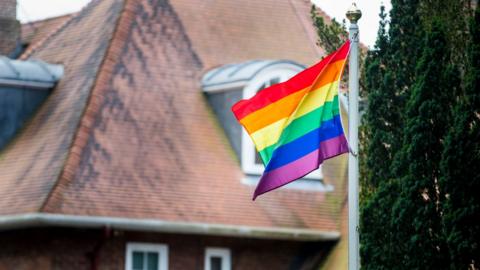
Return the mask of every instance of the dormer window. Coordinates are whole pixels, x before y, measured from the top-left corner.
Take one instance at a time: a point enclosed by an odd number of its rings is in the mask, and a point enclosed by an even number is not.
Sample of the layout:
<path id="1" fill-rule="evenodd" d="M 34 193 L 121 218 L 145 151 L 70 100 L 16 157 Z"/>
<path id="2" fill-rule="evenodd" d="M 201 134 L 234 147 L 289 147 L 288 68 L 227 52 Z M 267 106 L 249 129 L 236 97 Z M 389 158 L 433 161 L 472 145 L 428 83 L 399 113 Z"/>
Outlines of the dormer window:
<path id="1" fill-rule="evenodd" d="M 302 70 L 303 69 L 296 66 L 280 66 L 261 72 L 244 87 L 242 98 L 246 99 L 250 98 L 260 91 L 275 84 L 286 81 Z M 257 152 L 253 143 L 245 130 L 242 131 L 242 167 L 245 173 L 252 176 L 261 175 L 264 170 L 264 165 L 258 153 Z M 322 179 L 321 168 L 304 177 L 308 179 Z"/>
<path id="2" fill-rule="evenodd" d="M 202 81 L 203 90 L 206 92 L 208 99 L 240 160 L 241 166 L 245 174 L 244 183 L 250 185 L 256 185 L 264 170 L 264 164 L 257 152 L 253 143 L 245 130 L 239 126 L 230 109 L 232 105 L 241 99 L 246 99 L 252 97 L 258 92 L 270 86 L 287 80 L 304 69 L 305 67 L 291 61 L 279 60 L 280 61 L 262 60 L 256 60 L 243 63 L 226 65 L 212 70 L 205 74 Z M 329 191 L 333 190 L 333 186 L 324 184 L 322 180 L 323 176 L 321 166 L 319 169 L 304 177 L 302 180 L 296 181 L 285 187 L 288 188 L 297 188 L 309 190 Z"/>

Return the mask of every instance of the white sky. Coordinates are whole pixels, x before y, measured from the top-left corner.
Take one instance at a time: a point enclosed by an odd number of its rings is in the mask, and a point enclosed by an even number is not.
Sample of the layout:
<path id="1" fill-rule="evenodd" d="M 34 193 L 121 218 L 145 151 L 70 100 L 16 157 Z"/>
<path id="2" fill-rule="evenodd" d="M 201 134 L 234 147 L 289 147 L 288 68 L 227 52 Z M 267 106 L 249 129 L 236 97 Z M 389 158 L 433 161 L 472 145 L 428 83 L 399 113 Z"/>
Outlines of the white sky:
<path id="1" fill-rule="evenodd" d="M 358 23 L 360 31 L 360 41 L 370 47 L 373 47 L 375 42 L 379 24 L 379 15 L 381 2 L 385 5 L 387 14 L 391 8 L 390 0 L 356 0 L 357 6 L 362 12 L 362 16 Z M 341 21 L 346 18 L 348 28 L 348 20 L 344 15 L 353 2 L 352 0 L 313 0 L 314 3 L 332 17 L 336 18 L 337 22 L 343 22 Z"/>
<path id="2" fill-rule="evenodd" d="M 25 22 L 37 20 L 66 14 L 78 11 L 88 3 L 91 1 L 89 0 L 17 0 L 17 15 L 21 22 Z"/>
<path id="3" fill-rule="evenodd" d="M 20 21 L 25 22 L 47 18 L 71 13 L 79 10 L 87 4 L 91 0 L 40 0 L 18 0 L 18 6 L 17 13 Z M 371 47 L 375 42 L 379 19 L 378 15 L 381 2 L 385 3 L 388 12 L 390 8 L 390 0 L 356 0 L 357 4 L 363 14 L 359 22 L 360 34 L 361 42 Z M 331 16 L 336 18 L 340 22 L 345 18 L 345 14 L 353 0 L 313 0 L 313 2 Z"/>

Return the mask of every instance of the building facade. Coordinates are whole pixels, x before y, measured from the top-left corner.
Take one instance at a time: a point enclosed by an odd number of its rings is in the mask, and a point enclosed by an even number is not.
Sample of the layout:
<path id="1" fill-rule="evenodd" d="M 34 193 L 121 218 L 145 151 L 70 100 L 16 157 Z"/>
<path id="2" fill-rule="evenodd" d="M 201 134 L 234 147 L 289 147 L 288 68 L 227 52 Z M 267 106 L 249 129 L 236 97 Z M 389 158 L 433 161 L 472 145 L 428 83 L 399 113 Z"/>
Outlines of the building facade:
<path id="1" fill-rule="evenodd" d="M 78 13 L 22 25 L 19 60 L 3 59 L 16 74 L 22 71 L 38 74 L 18 65 L 38 65 L 63 71 L 49 80 L 54 82 L 46 91 L 47 95 L 15 125 L 15 129 L 0 151 L 0 269 L 268 269 L 343 269 L 346 255 L 342 245 L 346 198 L 346 156 L 326 161 L 320 170 L 297 182 L 251 201 L 255 185 L 261 173 L 261 168 L 252 146 L 228 110 L 232 104 L 270 85 L 284 80 L 322 58 L 324 51 L 316 45 L 315 32 L 309 19 L 310 2 L 303 0 L 275 0 L 253 1 L 218 0 L 204 1 L 178 0 L 95 0 Z M 23 102 L 28 104 L 31 100 L 18 92 L 29 88 L 23 76 L 14 77 L 22 87 L 7 87 L 6 81 L 13 78 L 0 74 L 0 102 L 8 102 L 7 95 L 24 96 Z M 12 110 L 2 106 L 0 116 L 9 116 Z"/>

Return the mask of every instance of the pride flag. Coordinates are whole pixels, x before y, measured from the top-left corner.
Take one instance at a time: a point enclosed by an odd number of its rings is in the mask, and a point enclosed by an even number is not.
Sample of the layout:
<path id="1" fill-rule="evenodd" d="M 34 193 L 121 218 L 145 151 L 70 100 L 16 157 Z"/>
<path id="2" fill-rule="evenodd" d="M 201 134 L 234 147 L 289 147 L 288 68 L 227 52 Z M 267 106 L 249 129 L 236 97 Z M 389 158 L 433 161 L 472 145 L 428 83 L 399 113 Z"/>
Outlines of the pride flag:
<path id="1" fill-rule="evenodd" d="M 339 83 L 346 61 L 351 43 L 347 41 L 344 45 L 315 65 L 299 73 L 286 82 L 277 84 L 262 90 L 250 99 L 242 100 L 232 106 L 232 110 L 235 116 L 251 137 L 265 166 L 265 170 L 255 191 L 253 199 L 262 194 L 282 186 L 306 175 L 319 167 L 323 160 L 328 159 L 348 151 L 348 145 L 342 128 L 338 96 Z"/>

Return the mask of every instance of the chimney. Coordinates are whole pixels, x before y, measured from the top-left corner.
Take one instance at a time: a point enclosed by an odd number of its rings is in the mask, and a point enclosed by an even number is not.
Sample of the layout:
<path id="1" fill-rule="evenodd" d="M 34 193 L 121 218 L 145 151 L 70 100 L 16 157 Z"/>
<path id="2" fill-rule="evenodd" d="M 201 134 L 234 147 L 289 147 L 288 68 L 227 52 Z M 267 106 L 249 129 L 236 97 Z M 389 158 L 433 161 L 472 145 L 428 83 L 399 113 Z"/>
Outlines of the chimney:
<path id="1" fill-rule="evenodd" d="M 16 10 L 17 0 L 0 0 L 0 55 L 4 55 L 10 57 L 14 57 L 20 48 L 20 30 L 21 32 L 20 24 L 16 17 Z"/>

